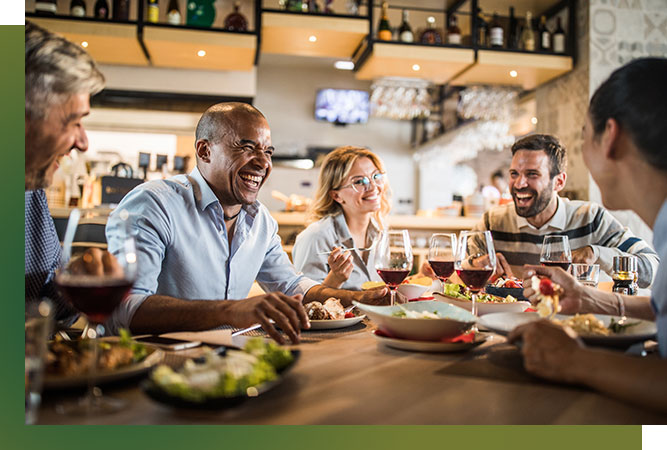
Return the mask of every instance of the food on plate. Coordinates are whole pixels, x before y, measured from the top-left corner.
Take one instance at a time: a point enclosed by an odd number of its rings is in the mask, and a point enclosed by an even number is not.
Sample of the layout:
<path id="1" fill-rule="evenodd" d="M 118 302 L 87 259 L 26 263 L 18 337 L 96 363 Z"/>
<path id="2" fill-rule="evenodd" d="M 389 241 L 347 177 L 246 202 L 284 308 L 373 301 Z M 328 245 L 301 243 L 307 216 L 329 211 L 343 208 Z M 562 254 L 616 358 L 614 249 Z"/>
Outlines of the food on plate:
<path id="1" fill-rule="evenodd" d="M 434 281 L 430 278 L 425 276 L 414 275 L 406 278 L 405 278 L 401 284 L 413 284 L 430 287 Z"/>
<path id="2" fill-rule="evenodd" d="M 176 371 L 166 365 L 160 365 L 151 373 L 151 378 L 154 383 L 170 395 L 177 396 L 189 401 L 202 402 L 209 398 L 228 397 L 250 394 L 249 389 L 278 378 L 277 372 L 291 363 L 294 357 L 290 351 L 279 346 L 272 342 L 265 342 L 259 338 L 248 340 L 243 350 L 228 350 L 223 357 L 212 351 L 205 354 L 203 363 L 196 363 L 190 359 L 186 360 L 182 368 Z"/>
<path id="3" fill-rule="evenodd" d="M 105 341 L 92 341 L 87 339 L 68 341 L 57 339 L 49 343 L 46 359 L 46 373 L 61 376 L 70 376 L 88 372 L 92 365 L 94 356 L 94 350 L 93 345 L 98 345 L 98 356 L 97 369 L 103 371 L 109 371 L 142 361 L 147 355 L 147 350 L 144 345 L 133 340 L 127 330 L 121 329 L 120 338 L 117 342 Z"/>
<path id="4" fill-rule="evenodd" d="M 506 288 L 523 288 L 523 281 L 515 277 L 499 277 L 493 284 L 494 287 L 501 288 L 499 287 Z"/>
<path id="5" fill-rule="evenodd" d="M 514 303 L 518 301 L 514 296 L 508 295 L 506 297 L 502 297 L 490 294 L 483 293 L 478 294 L 476 299 L 477 303 Z"/>
<path id="6" fill-rule="evenodd" d="M 368 290 L 380 288 L 384 287 L 387 285 L 382 281 L 366 281 L 361 285 L 361 289 L 364 290 Z"/>
<path id="7" fill-rule="evenodd" d="M 457 299 L 470 301 L 472 300 L 472 296 L 469 290 L 463 285 L 451 283 L 445 283 L 443 286 L 443 292 L 445 296 L 451 297 Z M 486 293 L 481 293 L 477 295 L 477 303 L 510 303 L 517 302 L 516 298 L 510 295 L 503 297 L 498 296 Z"/>
<path id="8" fill-rule="evenodd" d="M 428 311 L 416 311 L 401 309 L 401 310 L 393 312 L 391 316 L 405 318 L 428 319 L 437 319 L 441 318 L 437 311 L 432 312 Z"/>
<path id="9" fill-rule="evenodd" d="M 345 311 L 339 299 L 331 297 L 324 302 L 324 304 L 316 301 L 311 302 L 305 305 L 306 312 L 310 320 L 340 320 L 345 318 Z"/>
<path id="10" fill-rule="evenodd" d="M 537 294 L 539 302 L 536 307 L 539 317 L 552 317 L 560 311 L 559 298 L 562 293 L 562 289 L 559 284 L 553 283 L 549 278 L 540 278 L 534 275 L 531 279 L 531 287 Z"/>
<path id="11" fill-rule="evenodd" d="M 553 319 L 551 320 L 555 323 L 572 328 L 578 335 L 587 336 L 609 336 L 609 335 L 622 333 L 625 329 L 639 324 L 641 322 L 635 322 L 623 323 L 623 321 L 616 321 L 612 318 L 608 327 L 605 327 L 603 322 L 592 314 L 577 314 L 564 320 Z"/>

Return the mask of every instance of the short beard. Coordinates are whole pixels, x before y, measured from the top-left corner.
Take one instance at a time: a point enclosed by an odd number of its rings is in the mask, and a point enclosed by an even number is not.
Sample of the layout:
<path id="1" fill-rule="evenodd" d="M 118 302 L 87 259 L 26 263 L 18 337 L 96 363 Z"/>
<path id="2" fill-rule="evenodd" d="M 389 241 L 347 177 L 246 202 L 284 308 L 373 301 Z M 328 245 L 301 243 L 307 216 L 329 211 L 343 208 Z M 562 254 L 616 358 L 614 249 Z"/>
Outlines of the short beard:
<path id="1" fill-rule="evenodd" d="M 549 204 L 551 200 L 553 193 L 553 189 L 552 185 L 539 192 L 537 192 L 535 198 L 533 205 L 526 209 L 521 210 L 517 207 L 516 198 L 515 201 L 515 210 L 517 214 L 521 217 L 528 218 L 536 216 L 542 212 Z M 516 191 L 512 192 L 514 198 Z"/>

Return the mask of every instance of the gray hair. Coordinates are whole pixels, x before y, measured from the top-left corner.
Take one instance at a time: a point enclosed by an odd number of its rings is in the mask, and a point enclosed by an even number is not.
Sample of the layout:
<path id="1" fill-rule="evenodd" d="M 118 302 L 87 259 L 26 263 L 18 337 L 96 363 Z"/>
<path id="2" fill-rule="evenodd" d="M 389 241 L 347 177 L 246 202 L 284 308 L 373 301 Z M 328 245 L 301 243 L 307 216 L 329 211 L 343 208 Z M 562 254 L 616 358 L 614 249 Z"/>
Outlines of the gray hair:
<path id="1" fill-rule="evenodd" d="M 70 96 L 81 93 L 88 93 L 92 96 L 103 89 L 105 81 L 104 77 L 93 60 L 88 53 L 77 45 L 38 26 L 26 20 L 25 35 L 25 109 L 26 117 L 32 120 L 39 120 L 44 119 L 48 110 L 52 105 L 64 102 Z"/>

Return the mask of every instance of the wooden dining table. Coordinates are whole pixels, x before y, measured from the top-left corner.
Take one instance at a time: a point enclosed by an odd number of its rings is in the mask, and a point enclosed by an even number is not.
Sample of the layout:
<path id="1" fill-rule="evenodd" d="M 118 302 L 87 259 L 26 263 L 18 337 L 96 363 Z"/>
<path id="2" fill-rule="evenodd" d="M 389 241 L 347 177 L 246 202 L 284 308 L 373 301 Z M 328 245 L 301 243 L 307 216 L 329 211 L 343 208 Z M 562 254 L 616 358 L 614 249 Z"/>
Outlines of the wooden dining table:
<path id="1" fill-rule="evenodd" d="M 136 378 L 104 386 L 104 393 L 125 401 L 126 405 L 120 412 L 95 416 L 58 414 L 56 406 L 63 401 L 76 398 L 82 392 L 45 392 L 39 414 L 39 424 L 412 424 L 666 424 L 667 416 L 631 405 L 584 387 L 555 384 L 533 377 L 523 369 L 521 353 L 502 336 L 490 332 L 485 343 L 469 350 L 451 353 L 428 353 L 399 350 L 386 346 L 373 335 L 374 325 L 366 319 L 355 326 L 337 330 L 303 331 L 300 345 L 291 347 L 300 351 L 300 356 L 293 368 L 283 375 L 280 383 L 271 390 L 236 406 L 218 410 L 208 410 L 172 407 L 152 400 L 140 388 L 140 379 Z M 184 352 L 168 352 L 165 360 L 174 364 L 196 354 L 197 348 Z"/>

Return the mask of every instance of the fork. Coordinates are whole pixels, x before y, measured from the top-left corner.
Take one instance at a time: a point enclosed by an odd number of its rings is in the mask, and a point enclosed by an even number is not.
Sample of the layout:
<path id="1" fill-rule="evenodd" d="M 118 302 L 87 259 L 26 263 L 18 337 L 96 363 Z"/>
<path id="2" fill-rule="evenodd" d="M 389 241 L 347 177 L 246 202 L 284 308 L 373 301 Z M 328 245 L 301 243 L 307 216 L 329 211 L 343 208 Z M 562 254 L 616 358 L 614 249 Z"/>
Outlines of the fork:
<path id="1" fill-rule="evenodd" d="M 350 248 L 343 248 L 345 247 L 339 248 L 343 251 L 349 251 L 356 250 L 361 252 L 371 250 L 375 245 L 377 241 L 373 241 L 371 245 L 369 247 L 363 248 L 356 247 Z M 318 255 L 327 255 L 333 253 L 333 251 L 324 251 L 326 252 L 320 252 L 316 254 Z"/>

